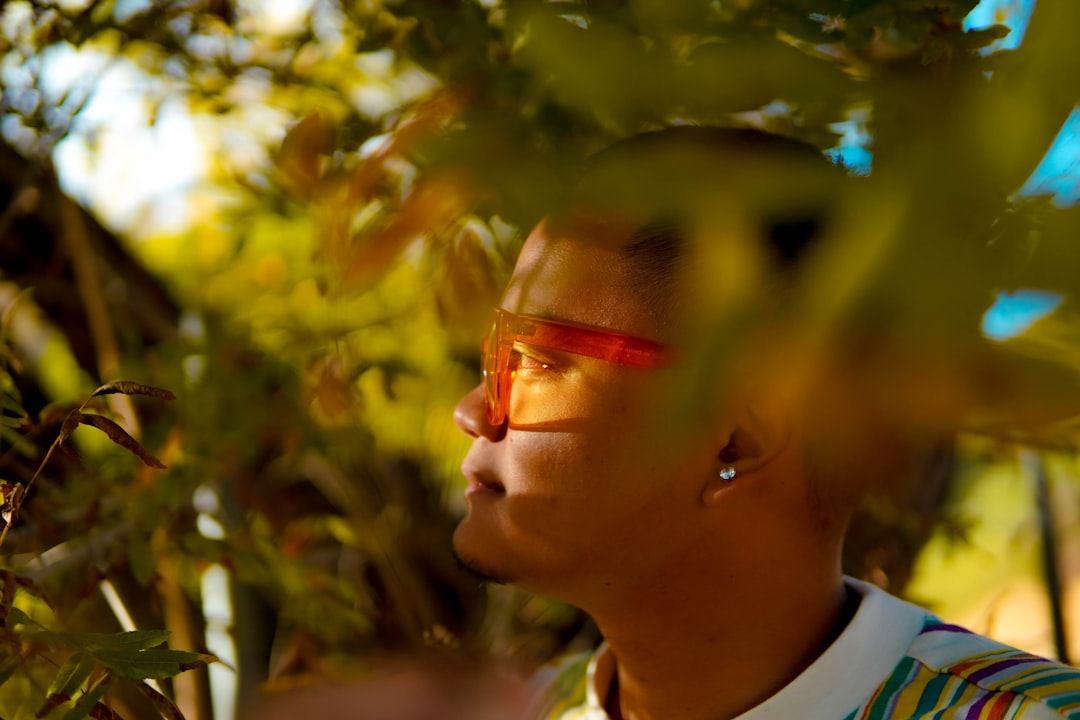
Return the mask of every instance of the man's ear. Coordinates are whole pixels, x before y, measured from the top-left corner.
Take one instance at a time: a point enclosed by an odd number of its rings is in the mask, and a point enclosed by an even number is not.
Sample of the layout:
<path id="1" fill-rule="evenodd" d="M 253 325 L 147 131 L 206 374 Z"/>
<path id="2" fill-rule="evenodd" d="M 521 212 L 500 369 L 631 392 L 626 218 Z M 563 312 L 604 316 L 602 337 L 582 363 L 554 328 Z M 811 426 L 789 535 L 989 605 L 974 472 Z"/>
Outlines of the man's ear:
<path id="1" fill-rule="evenodd" d="M 760 403 L 755 405 L 747 405 L 736 421 L 734 428 L 729 433 L 718 438 L 714 474 L 706 481 L 701 500 L 707 505 L 720 501 L 725 491 L 737 483 L 753 481 L 754 477 L 769 469 L 790 445 L 792 417 L 774 407 L 768 407 Z"/>

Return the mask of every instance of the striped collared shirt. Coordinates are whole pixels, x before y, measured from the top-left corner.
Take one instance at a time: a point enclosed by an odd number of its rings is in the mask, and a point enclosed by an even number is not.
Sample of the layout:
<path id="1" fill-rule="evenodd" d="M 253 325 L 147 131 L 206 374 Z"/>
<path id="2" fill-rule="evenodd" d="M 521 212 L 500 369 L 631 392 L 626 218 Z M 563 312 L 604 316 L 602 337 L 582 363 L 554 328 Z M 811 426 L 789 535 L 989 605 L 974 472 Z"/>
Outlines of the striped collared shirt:
<path id="1" fill-rule="evenodd" d="M 863 596 L 856 614 L 839 638 L 806 670 L 774 696 L 739 716 L 736 720 L 1011 720 L 1080 720 L 1080 671 L 1021 651 L 941 621 L 928 612 L 866 584 L 849 579 L 849 585 Z M 572 656 L 537 673 L 537 696 L 530 716 L 541 720 L 608 720 L 603 705 L 615 673 L 615 659 L 606 645 L 593 654 Z"/>

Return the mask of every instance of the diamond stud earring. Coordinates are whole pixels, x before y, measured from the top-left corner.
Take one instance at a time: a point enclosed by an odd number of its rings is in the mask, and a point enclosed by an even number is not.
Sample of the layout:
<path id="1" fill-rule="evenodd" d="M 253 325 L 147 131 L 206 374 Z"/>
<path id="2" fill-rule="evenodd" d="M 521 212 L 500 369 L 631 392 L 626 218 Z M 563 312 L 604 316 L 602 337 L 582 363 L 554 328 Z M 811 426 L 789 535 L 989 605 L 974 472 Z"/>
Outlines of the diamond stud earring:
<path id="1" fill-rule="evenodd" d="M 726 481 L 730 481 L 734 479 L 736 475 L 736 469 L 730 466 L 719 469 L 718 474 L 720 478 Z"/>

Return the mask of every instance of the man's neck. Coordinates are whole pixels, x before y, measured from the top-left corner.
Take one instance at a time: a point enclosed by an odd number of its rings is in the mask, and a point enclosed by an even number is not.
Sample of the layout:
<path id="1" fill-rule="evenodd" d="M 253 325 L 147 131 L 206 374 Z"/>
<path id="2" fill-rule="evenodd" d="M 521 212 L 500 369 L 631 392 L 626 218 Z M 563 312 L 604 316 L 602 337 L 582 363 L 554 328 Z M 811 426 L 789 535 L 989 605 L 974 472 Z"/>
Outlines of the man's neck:
<path id="1" fill-rule="evenodd" d="M 770 582 L 733 578 L 705 593 L 701 578 L 684 592 L 668 583 L 660 591 L 637 594 L 633 601 L 622 603 L 622 608 L 595 617 L 617 662 L 616 691 L 609 696 L 608 714 L 623 720 L 727 720 L 737 717 L 775 694 L 813 663 L 846 626 L 858 604 L 857 597 L 849 600 L 838 571 L 813 581 L 785 576 Z"/>

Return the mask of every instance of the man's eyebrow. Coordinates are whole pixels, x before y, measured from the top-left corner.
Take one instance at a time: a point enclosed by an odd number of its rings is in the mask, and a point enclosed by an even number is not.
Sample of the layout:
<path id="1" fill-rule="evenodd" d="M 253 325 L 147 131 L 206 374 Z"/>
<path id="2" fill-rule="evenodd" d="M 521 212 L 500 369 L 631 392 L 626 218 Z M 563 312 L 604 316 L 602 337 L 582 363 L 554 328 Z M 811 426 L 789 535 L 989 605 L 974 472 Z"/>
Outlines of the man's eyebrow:
<path id="1" fill-rule="evenodd" d="M 683 234 L 682 224 L 672 218 L 661 218 L 649 222 L 636 229 L 622 248 L 623 252 L 631 257 L 643 256 L 650 257 L 663 256 L 669 260 L 674 260 L 678 253 L 677 245 Z"/>

